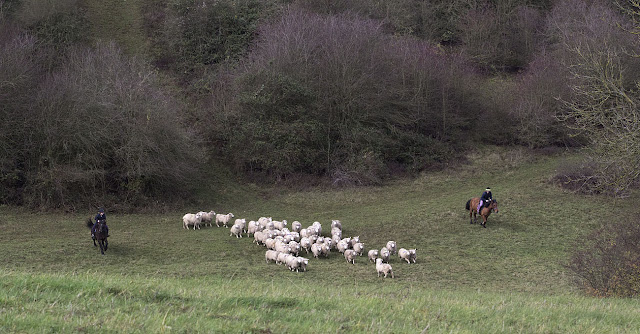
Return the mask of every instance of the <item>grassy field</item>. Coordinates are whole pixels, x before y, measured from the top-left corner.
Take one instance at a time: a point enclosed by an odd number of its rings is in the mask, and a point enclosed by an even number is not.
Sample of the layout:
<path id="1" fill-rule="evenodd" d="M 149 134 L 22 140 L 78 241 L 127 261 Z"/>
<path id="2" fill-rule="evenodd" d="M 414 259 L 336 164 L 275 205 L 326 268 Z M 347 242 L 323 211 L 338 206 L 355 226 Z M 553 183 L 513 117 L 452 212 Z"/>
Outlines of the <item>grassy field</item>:
<path id="1" fill-rule="evenodd" d="M 108 212 L 111 235 L 108 253 L 102 257 L 90 242 L 84 222 L 91 214 L 30 213 L 18 208 L 0 207 L 0 332 L 175 332 L 318 333 L 322 332 L 401 333 L 443 332 L 466 333 L 605 333 L 638 332 L 640 305 L 637 299 L 598 299 L 585 296 L 575 285 L 569 272 L 563 267 L 580 236 L 605 223 L 637 214 L 638 194 L 605 206 L 595 204 L 604 200 L 568 193 L 548 182 L 562 158 L 532 158 L 523 151 L 494 150 L 484 155 L 471 156 L 471 164 L 380 187 L 289 192 L 221 180 L 201 193 L 201 204 L 171 214 L 120 215 Z M 233 212 L 237 218 L 256 219 L 261 216 L 300 221 L 306 226 L 317 220 L 327 227 L 331 219 L 342 220 L 345 236 L 360 236 L 367 249 L 383 247 L 387 240 L 396 240 L 399 247 L 418 248 L 418 263 L 410 265 L 392 258 L 396 279 L 377 278 L 374 266 L 361 257 L 351 266 L 336 252 L 327 259 L 311 259 L 306 273 L 295 273 L 264 261 L 264 248 L 251 243 L 251 239 L 230 237 L 228 229 L 212 227 L 187 231 L 182 228 L 181 217 L 183 213 L 213 209 L 217 212 Z M 466 200 L 477 195 L 489 184 L 500 204 L 500 213 L 491 215 L 486 229 L 469 223 L 464 207 Z"/>

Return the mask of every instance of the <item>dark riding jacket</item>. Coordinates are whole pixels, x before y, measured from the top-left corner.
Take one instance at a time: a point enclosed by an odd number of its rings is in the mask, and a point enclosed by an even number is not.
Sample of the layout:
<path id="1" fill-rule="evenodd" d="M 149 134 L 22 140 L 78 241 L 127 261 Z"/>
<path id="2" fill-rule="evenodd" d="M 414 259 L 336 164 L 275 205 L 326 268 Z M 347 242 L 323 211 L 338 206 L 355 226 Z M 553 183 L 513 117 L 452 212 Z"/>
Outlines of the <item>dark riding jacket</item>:
<path id="1" fill-rule="evenodd" d="M 492 200 L 492 195 L 491 191 L 484 191 L 480 199 L 484 202 L 482 203 L 486 203 Z"/>
<path id="2" fill-rule="evenodd" d="M 104 220 L 105 225 L 107 234 L 109 233 L 109 229 L 106 223 L 106 214 L 104 213 L 99 213 L 94 217 L 95 222 L 92 228 L 92 233 L 95 233 L 96 228 L 99 220 Z"/>

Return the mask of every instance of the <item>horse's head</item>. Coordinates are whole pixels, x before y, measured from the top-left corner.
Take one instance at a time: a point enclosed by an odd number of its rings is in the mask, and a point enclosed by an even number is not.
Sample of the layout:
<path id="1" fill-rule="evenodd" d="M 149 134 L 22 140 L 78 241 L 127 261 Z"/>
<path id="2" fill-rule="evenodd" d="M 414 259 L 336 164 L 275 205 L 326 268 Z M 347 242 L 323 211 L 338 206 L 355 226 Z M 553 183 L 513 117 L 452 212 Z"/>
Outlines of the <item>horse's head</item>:
<path id="1" fill-rule="evenodd" d="M 498 208 L 498 204 L 496 200 L 494 198 L 489 206 L 489 208 L 496 212 L 497 213 L 499 212 Z"/>

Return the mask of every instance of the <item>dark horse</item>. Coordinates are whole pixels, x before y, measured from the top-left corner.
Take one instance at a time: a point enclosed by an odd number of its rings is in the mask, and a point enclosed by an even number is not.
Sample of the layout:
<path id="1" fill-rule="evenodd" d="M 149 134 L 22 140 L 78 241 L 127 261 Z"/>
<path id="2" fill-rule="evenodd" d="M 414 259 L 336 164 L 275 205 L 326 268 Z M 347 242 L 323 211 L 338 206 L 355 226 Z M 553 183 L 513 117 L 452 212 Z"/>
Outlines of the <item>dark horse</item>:
<path id="1" fill-rule="evenodd" d="M 478 213 L 477 207 L 480 201 L 480 197 L 475 197 L 467 201 L 466 206 L 466 210 L 469 210 L 470 224 L 477 222 L 477 214 L 481 215 L 483 222 L 480 224 L 486 229 L 486 223 L 488 218 L 492 211 L 498 212 L 498 204 L 496 200 L 492 200 L 488 204 L 483 204 L 483 206 Z M 473 215 L 473 220 L 471 219 Z"/>
<path id="2" fill-rule="evenodd" d="M 93 234 L 93 242 L 95 247 L 100 246 L 100 251 L 103 256 L 108 247 L 108 243 L 107 238 L 108 236 L 107 231 L 106 224 L 105 220 L 98 220 L 96 228 Z M 87 226 L 91 229 L 94 225 L 90 217 L 87 222 Z M 96 239 L 99 242 L 96 245 Z"/>

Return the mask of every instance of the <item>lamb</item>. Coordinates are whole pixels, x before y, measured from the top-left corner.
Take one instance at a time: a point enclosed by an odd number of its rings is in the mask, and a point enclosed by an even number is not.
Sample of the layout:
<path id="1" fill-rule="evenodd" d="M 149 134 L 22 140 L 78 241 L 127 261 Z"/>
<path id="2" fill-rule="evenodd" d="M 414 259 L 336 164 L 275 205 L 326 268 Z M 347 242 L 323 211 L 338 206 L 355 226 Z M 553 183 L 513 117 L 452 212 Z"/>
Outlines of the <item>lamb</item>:
<path id="1" fill-rule="evenodd" d="M 232 217 L 233 218 L 234 217 L 233 213 L 229 213 L 225 215 L 221 214 L 216 214 L 216 223 L 217 227 L 220 227 L 219 223 L 221 223 L 226 227 L 228 227 L 228 224 Z"/>
<path id="2" fill-rule="evenodd" d="M 389 273 L 391 273 L 391 277 L 394 278 L 394 273 L 393 273 L 391 265 L 386 263 L 383 263 L 381 258 L 377 258 L 379 259 L 376 259 L 376 270 L 379 278 L 381 273 L 383 273 L 385 278 L 386 278 Z"/>
<path id="3" fill-rule="evenodd" d="M 276 262 L 277 260 L 278 252 L 271 250 L 267 250 L 265 254 L 265 259 L 268 264 L 271 261 Z"/>
<path id="4" fill-rule="evenodd" d="M 353 250 L 352 249 L 348 249 L 344 251 L 344 256 L 347 262 L 350 263 L 355 264 L 355 258 L 357 257 L 357 253 Z"/>
<path id="5" fill-rule="evenodd" d="M 202 217 L 201 219 L 202 223 L 206 226 L 206 223 L 208 223 L 208 226 L 212 226 L 212 221 L 214 217 L 215 219 L 216 214 L 214 211 L 206 212 L 201 211 L 200 213 Z"/>
<path id="6" fill-rule="evenodd" d="M 240 225 L 234 224 L 230 229 L 230 236 L 236 235 L 236 238 L 242 238 L 243 229 L 242 225 Z"/>
<path id="7" fill-rule="evenodd" d="M 390 251 L 385 247 L 383 247 L 380 251 L 379 253 L 380 257 L 384 262 L 388 263 L 390 258 Z"/>
<path id="8" fill-rule="evenodd" d="M 183 216 L 183 228 L 188 229 L 189 229 L 189 226 L 193 226 L 194 231 L 196 228 L 200 229 L 201 220 L 202 216 L 200 212 L 195 214 L 188 213 Z"/>
<path id="9" fill-rule="evenodd" d="M 388 241 L 386 247 L 389 251 L 391 255 L 393 255 L 397 253 L 396 244 L 396 242 L 394 241 Z"/>
<path id="10" fill-rule="evenodd" d="M 239 225 L 241 227 L 241 231 L 243 231 L 243 233 L 246 229 L 246 219 L 237 219 L 234 221 L 234 225 Z"/>
<path id="11" fill-rule="evenodd" d="M 375 249 L 371 249 L 373 250 L 369 250 L 368 255 L 369 260 L 373 263 L 375 263 L 379 253 L 379 251 Z"/>
<path id="12" fill-rule="evenodd" d="M 411 262 L 415 263 L 416 261 L 416 249 L 410 249 L 408 250 L 404 248 L 400 248 L 398 251 L 398 254 L 400 258 L 406 260 L 409 265 Z"/>

